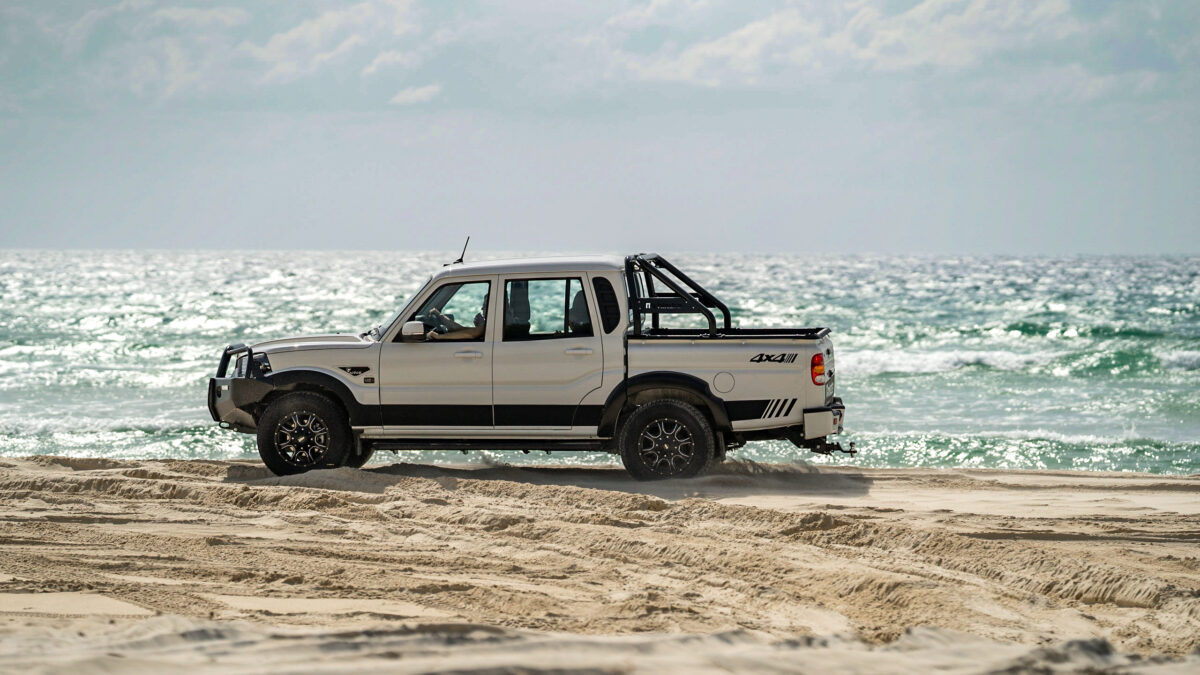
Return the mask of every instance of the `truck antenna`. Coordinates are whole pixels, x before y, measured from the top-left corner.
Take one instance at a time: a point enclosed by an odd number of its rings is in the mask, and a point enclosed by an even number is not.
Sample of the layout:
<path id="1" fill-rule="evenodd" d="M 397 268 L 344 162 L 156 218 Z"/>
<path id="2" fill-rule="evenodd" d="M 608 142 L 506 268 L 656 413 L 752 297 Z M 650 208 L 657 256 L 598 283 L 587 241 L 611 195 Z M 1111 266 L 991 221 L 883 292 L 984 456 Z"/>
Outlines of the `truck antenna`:
<path id="1" fill-rule="evenodd" d="M 454 264 L 460 264 L 464 262 L 465 253 L 469 244 L 470 236 L 468 236 L 464 245 L 462 252 L 457 260 L 450 263 L 445 264 L 442 266 L 448 266 Z"/>

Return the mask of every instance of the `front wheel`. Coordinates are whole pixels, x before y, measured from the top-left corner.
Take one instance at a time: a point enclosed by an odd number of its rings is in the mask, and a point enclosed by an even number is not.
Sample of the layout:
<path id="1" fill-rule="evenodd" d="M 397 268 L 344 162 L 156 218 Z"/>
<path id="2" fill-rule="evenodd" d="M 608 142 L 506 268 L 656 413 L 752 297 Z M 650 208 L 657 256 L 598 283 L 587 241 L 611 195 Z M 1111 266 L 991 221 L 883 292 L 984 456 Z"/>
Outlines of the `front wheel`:
<path id="1" fill-rule="evenodd" d="M 692 477 L 705 470 L 714 453 L 714 434 L 706 417 L 695 407 L 682 401 L 666 399 L 643 404 L 626 417 L 617 436 L 624 467 L 637 480 L 655 480 Z"/>
<path id="2" fill-rule="evenodd" d="M 343 465 L 350 449 L 351 435 L 345 414 L 325 396 L 310 392 L 295 392 L 281 397 L 270 404 L 258 422 L 258 449 L 264 463 L 275 475 L 288 475 L 302 473 L 313 469 L 332 468 Z"/>

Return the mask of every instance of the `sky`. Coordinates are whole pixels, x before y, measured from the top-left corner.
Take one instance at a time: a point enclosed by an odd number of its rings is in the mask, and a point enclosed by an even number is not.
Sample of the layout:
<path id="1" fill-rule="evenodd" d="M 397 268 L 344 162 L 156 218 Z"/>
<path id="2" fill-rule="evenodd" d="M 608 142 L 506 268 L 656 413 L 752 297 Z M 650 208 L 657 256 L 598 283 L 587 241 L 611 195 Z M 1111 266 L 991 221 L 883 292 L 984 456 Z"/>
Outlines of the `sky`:
<path id="1" fill-rule="evenodd" d="M 0 248 L 457 249 L 468 234 L 475 250 L 516 250 L 1058 255 L 1200 253 L 1200 1 L 1070 0 L 526 1 L 209 2 L 4 0 L 0 5 Z"/>

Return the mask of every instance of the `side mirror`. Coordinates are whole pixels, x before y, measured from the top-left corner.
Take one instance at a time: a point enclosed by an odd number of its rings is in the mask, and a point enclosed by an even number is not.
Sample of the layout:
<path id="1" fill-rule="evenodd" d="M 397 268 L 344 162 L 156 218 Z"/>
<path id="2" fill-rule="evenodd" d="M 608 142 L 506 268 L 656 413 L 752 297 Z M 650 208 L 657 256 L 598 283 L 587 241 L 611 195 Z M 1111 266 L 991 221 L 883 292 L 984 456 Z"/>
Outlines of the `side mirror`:
<path id="1" fill-rule="evenodd" d="M 401 342 L 421 342 L 425 340 L 425 327 L 423 322 L 419 321 L 410 321 L 403 324 L 401 332 Z"/>

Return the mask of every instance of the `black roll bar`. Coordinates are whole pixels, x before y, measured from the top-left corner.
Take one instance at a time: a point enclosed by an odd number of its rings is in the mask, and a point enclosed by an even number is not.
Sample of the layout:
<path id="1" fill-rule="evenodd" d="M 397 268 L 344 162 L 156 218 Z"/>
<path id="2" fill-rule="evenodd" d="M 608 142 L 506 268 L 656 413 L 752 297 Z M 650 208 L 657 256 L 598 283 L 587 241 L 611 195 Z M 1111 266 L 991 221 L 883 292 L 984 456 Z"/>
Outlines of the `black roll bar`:
<path id="1" fill-rule="evenodd" d="M 652 319 L 652 328 L 659 329 L 659 314 L 668 313 L 676 314 L 695 313 L 703 315 L 709 324 L 709 335 L 714 336 L 718 334 L 716 319 L 710 307 L 719 309 L 722 314 L 724 330 L 731 330 L 731 313 L 725 304 L 665 259 L 656 254 L 637 254 L 626 257 L 626 273 L 629 280 L 629 304 L 634 314 L 634 335 L 641 334 L 642 314 L 649 313 Z M 646 297 L 639 297 L 634 276 L 640 270 L 644 277 Z M 659 292 L 655 289 L 654 278 L 663 283 L 672 293 Z M 691 290 L 686 289 L 662 270 L 667 271 Z"/>
<path id="2" fill-rule="evenodd" d="M 246 352 L 247 356 L 247 365 L 245 377 L 249 377 L 253 358 L 253 352 L 251 347 L 241 343 L 231 345 L 227 346 L 223 352 L 217 371 L 216 378 L 222 378 L 226 377 L 227 371 L 232 355 L 242 352 Z"/>

